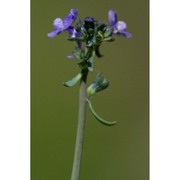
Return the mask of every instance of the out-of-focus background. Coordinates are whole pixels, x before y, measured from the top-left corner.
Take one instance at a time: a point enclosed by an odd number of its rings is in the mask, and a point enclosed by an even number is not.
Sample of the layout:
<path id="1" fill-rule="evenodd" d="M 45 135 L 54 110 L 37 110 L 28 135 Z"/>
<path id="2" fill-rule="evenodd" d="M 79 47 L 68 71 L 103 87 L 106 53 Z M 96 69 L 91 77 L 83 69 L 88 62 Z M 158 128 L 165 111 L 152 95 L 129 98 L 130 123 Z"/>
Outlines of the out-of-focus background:
<path id="1" fill-rule="evenodd" d="M 96 59 L 94 72 L 89 74 L 89 83 L 93 80 L 98 72 L 102 72 L 109 81 L 110 79 L 110 85 L 108 89 L 96 95 L 93 99 L 94 108 L 105 119 L 118 121 L 117 125 L 112 127 L 105 126 L 96 121 L 87 108 L 87 113 L 83 159 L 80 180 L 149 180 L 149 174 L 149 93 L 149 33 L 149 4 L 148 0 L 138 0 L 134 1 L 120 0 L 105 1 L 105 0 L 96 1 L 74 0 L 31 0 L 31 180 L 69 180 L 71 175 L 76 133 L 78 110 L 78 85 L 73 88 L 67 88 L 62 85 L 62 82 L 69 80 L 80 71 L 74 60 L 69 60 L 65 57 L 71 54 L 75 44 L 66 40 L 67 34 L 64 33 L 52 39 L 47 37 L 47 33 L 53 30 L 52 22 L 57 17 L 64 18 L 69 12 L 71 8 L 79 9 L 79 17 L 83 18 L 87 16 L 92 16 L 99 20 L 108 21 L 107 13 L 109 9 L 113 9 L 117 11 L 119 19 L 127 22 L 128 28 L 127 30 L 133 34 L 133 38 L 129 39 L 117 36 L 115 41 L 111 43 L 104 43 L 101 47 L 101 53 L 105 56 L 100 59 Z"/>

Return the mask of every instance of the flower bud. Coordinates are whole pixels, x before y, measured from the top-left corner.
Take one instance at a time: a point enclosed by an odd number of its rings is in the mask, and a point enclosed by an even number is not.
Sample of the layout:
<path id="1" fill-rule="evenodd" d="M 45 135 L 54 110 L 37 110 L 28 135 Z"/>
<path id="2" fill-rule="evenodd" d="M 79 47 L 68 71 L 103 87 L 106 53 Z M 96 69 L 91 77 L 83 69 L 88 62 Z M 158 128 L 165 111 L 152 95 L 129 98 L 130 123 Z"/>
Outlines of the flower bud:
<path id="1" fill-rule="evenodd" d="M 86 29 L 94 29 L 94 22 L 95 22 L 94 18 L 90 17 L 87 17 L 84 19 L 85 25 L 84 25 Z"/>
<path id="2" fill-rule="evenodd" d="M 101 73 L 99 73 L 96 78 L 95 81 L 94 80 L 88 88 L 87 89 L 87 93 L 89 97 L 90 95 L 90 97 L 96 94 L 96 93 L 105 89 L 109 86 L 109 81 L 107 81 Z"/>
<path id="3" fill-rule="evenodd" d="M 87 93 L 89 97 L 90 95 L 90 97 L 94 95 L 95 95 L 96 91 L 95 92 L 95 88 L 92 83 L 87 89 Z"/>

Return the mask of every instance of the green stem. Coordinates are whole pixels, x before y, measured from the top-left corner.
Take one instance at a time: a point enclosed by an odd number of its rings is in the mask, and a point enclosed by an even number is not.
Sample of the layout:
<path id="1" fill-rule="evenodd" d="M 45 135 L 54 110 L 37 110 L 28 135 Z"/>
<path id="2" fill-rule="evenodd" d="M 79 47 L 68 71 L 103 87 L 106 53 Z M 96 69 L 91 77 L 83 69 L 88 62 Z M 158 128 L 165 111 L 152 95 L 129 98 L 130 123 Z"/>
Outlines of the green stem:
<path id="1" fill-rule="evenodd" d="M 86 103 L 87 105 L 86 96 L 87 98 L 86 89 L 86 81 L 88 73 L 88 70 L 84 70 L 83 72 L 82 70 L 82 76 L 80 84 L 79 95 L 79 110 L 78 123 L 77 130 L 76 141 L 74 157 L 73 167 L 71 176 L 71 180 L 79 180 L 80 171 L 82 156 L 83 147 L 84 137 L 85 122 L 86 110 Z"/>

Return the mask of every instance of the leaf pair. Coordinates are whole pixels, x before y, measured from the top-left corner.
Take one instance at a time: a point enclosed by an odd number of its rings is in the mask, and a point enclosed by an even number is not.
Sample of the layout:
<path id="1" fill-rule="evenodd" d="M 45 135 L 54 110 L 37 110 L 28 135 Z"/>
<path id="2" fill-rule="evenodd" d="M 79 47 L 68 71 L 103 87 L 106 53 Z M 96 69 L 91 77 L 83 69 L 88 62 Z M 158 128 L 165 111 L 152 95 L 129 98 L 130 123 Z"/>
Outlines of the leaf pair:
<path id="1" fill-rule="evenodd" d="M 90 109 L 95 118 L 101 123 L 105 125 L 112 126 L 116 124 L 116 121 L 111 122 L 107 121 L 99 116 L 95 111 L 89 98 L 86 99 Z M 81 79 L 82 75 L 82 73 L 80 73 L 72 79 L 68 81 L 63 83 L 64 85 L 64 86 L 68 87 L 72 87 L 72 86 L 76 85 L 77 82 Z M 98 76 L 99 79 L 99 76 L 104 78 L 100 73 Z"/>

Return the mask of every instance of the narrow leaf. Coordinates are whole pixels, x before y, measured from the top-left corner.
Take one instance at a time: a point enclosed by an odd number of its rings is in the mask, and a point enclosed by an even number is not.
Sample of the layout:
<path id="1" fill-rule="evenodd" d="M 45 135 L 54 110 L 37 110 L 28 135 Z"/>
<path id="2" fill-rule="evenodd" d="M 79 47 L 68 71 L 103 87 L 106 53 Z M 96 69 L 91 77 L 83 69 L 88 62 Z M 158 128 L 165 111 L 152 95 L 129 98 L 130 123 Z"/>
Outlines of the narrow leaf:
<path id="1" fill-rule="evenodd" d="M 111 121 L 107 121 L 102 118 L 97 114 L 93 108 L 93 107 L 89 99 L 87 99 L 88 104 L 92 113 L 97 120 L 101 123 L 105 125 L 112 126 L 116 124 L 116 121 L 110 122 Z"/>
<path id="2" fill-rule="evenodd" d="M 64 86 L 68 87 L 72 87 L 73 86 L 81 79 L 82 75 L 80 72 L 78 75 L 73 78 L 73 79 L 63 83 Z"/>
<path id="3" fill-rule="evenodd" d="M 97 46 L 95 50 L 96 56 L 100 58 L 104 56 L 100 53 L 99 47 L 100 49 L 100 45 L 98 46 Z"/>

